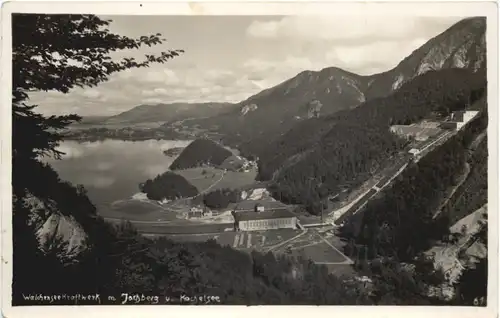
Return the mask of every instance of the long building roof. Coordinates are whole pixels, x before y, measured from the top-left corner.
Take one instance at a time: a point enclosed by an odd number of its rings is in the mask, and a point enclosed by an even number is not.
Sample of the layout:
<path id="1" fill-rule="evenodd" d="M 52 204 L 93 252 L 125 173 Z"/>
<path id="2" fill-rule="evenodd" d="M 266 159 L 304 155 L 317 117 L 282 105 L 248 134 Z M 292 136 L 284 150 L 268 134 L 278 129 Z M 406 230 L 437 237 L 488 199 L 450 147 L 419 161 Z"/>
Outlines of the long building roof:
<path id="1" fill-rule="evenodd" d="M 273 209 L 269 210 L 266 210 L 262 212 L 247 211 L 241 212 L 237 211 L 233 213 L 236 221 L 262 220 L 268 219 L 289 218 L 296 217 L 292 212 L 287 209 Z"/>

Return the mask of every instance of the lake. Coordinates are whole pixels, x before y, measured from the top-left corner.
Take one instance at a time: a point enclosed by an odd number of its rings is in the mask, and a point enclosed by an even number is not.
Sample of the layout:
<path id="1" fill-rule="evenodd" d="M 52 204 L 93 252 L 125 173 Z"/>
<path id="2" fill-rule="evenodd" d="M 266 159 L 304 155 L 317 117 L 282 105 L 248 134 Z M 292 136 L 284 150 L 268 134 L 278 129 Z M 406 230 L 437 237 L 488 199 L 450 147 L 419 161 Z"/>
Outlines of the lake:
<path id="1" fill-rule="evenodd" d="M 75 141 L 63 141 L 58 149 L 65 153 L 62 160 L 46 159 L 59 174 L 61 179 L 76 184 L 84 185 L 92 202 L 96 205 L 100 214 L 106 215 L 111 203 L 118 200 L 128 199 L 139 191 L 138 184 L 167 171 L 175 157 L 164 156 L 163 151 L 171 148 L 187 146 L 191 141 L 174 141 L 158 140 L 136 141 L 104 140 L 106 141 L 79 143 Z"/>

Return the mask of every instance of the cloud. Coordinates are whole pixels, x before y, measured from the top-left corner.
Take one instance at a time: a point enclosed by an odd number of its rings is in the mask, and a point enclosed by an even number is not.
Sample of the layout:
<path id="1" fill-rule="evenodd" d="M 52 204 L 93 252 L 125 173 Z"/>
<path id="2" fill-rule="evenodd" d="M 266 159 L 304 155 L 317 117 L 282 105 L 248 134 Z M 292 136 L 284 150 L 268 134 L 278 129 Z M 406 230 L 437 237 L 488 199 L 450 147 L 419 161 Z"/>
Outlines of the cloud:
<path id="1" fill-rule="evenodd" d="M 289 55 L 280 59 L 267 60 L 261 59 L 250 59 L 246 62 L 243 65 L 244 72 L 249 75 L 242 79 L 250 82 L 254 88 L 260 90 L 268 88 L 278 84 L 290 78 L 295 76 L 302 71 L 307 70 L 311 70 L 316 71 L 326 67 L 330 66 L 324 58 L 320 60 L 302 56 L 295 56 Z"/>
<path id="2" fill-rule="evenodd" d="M 83 96 L 90 99 L 95 99 L 101 97 L 101 93 L 98 90 L 94 89 L 86 89 L 81 92 L 82 96 Z"/>
<path id="3" fill-rule="evenodd" d="M 115 165 L 111 162 L 99 162 L 95 167 L 96 170 L 99 171 L 106 171 L 111 169 Z"/>
<path id="4" fill-rule="evenodd" d="M 288 43 L 288 47 L 291 52 L 295 49 L 294 55 L 283 58 L 278 61 L 278 65 L 257 65 L 255 61 L 249 62 L 247 66 L 253 66 L 255 73 L 261 72 L 265 69 L 272 70 L 280 66 L 313 70 L 318 67 L 336 66 L 361 75 L 368 75 L 389 70 L 432 37 L 438 34 L 459 20 L 461 17 L 430 17 L 394 16 L 357 16 L 288 16 L 269 21 L 254 21 L 248 26 L 246 33 L 248 37 L 268 41 Z"/>
<path id="5" fill-rule="evenodd" d="M 443 31 L 459 19 L 451 17 L 427 18 L 423 17 L 359 16 L 295 16 L 263 18 L 254 16 L 248 23 L 239 23 L 240 27 L 220 23 L 220 19 L 211 23 L 210 32 L 192 27 L 193 36 L 199 36 L 196 41 L 184 35 L 178 37 L 184 41 L 180 46 L 186 49 L 187 53 L 164 64 L 155 64 L 148 68 L 130 69 L 111 75 L 107 81 L 92 88 L 76 88 L 65 94 L 54 92 L 33 92 L 30 96 L 32 103 L 40 105 L 39 110 L 46 114 L 58 114 L 77 113 L 84 116 L 93 115 L 113 115 L 142 104 L 151 104 L 181 102 L 239 102 L 263 90 L 278 84 L 305 70 L 319 70 L 326 67 L 336 66 L 361 75 L 367 75 L 388 70 L 393 67 L 427 40 Z M 139 59 L 149 52 L 142 49 L 130 52 L 115 52 L 114 57 L 134 56 Z M 143 28 L 149 27 L 144 23 Z"/>
<path id="6" fill-rule="evenodd" d="M 116 182 L 115 178 L 107 176 L 95 175 L 88 175 L 84 177 L 83 178 L 81 182 L 81 183 L 91 187 L 98 188 L 106 188 L 112 185 Z"/>
<path id="7" fill-rule="evenodd" d="M 156 83 L 168 85 L 176 85 L 181 83 L 180 79 L 174 71 L 168 68 L 162 68 L 156 69 L 152 68 L 144 69 L 146 74 L 142 79 L 146 82 L 152 83 Z"/>
<path id="8" fill-rule="evenodd" d="M 368 75 L 385 71 L 394 67 L 403 59 L 412 53 L 416 49 L 425 43 L 426 39 L 414 39 L 407 41 L 387 41 L 375 42 L 363 45 L 355 46 L 335 46 L 330 50 L 325 53 L 325 58 L 327 63 L 361 75 Z M 369 56 L 366 52 L 370 52 Z"/>
<path id="9" fill-rule="evenodd" d="M 389 16 L 373 15 L 369 16 L 363 15 L 344 15 L 340 16 L 288 16 L 272 21 L 255 21 L 250 24 L 246 31 L 247 35 L 252 37 L 272 39 L 281 38 L 288 38 L 297 40 L 306 39 L 318 39 L 332 41 L 337 41 L 351 43 L 361 40 L 365 42 L 389 40 L 405 40 L 410 36 L 416 36 L 427 35 L 430 30 L 437 29 L 442 32 L 443 26 L 450 26 L 460 19 L 455 17 L 444 17 L 434 18 L 403 16 Z"/>
<path id="10" fill-rule="evenodd" d="M 145 99 L 142 99 L 142 102 L 145 104 L 160 104 L 164 101 L 162 99 L 158 98 L 149 98 Z"/>

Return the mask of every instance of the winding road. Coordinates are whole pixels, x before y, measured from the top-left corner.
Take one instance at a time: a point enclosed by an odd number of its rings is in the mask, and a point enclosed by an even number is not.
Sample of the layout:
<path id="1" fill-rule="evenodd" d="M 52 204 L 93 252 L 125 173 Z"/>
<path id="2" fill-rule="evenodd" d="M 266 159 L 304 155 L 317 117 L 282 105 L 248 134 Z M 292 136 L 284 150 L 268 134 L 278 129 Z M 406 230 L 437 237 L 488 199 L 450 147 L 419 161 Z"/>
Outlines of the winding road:
<path id="1" fill-rule="evenodd" d="M 134 201 L 138 201 L 144 203 L 152 205 L 160 209 L 156 212 L 164 213 L 168 214 L 181 212 L 183 208 L 176 209 L 171 207 L 167 207 L 163 206 L 156 201 L 151 200 L 147 200 L 127 199 L 129 200 L 124 200 L 116 202 L 112 204 Z M 224 170 L 221 175 L 221 177 L 205 189 L 197 194 L 197 195 L 181 199 L 179 200 L 191 200 L 197 197 L 206 193 L 215 186 L 223 180 L 228 170 Z M 133 224 L 149 224 L 162 225 L 172 224 L 173 222 L 172 220 L 168 221 L 149 221 L 131 220 L 127 220 Z M 106 220 L 111 221 L 119 221 L 123 220 L 122 218 L 102 217 Z M 175 201 L 173 206 L 176 206 Z"/>

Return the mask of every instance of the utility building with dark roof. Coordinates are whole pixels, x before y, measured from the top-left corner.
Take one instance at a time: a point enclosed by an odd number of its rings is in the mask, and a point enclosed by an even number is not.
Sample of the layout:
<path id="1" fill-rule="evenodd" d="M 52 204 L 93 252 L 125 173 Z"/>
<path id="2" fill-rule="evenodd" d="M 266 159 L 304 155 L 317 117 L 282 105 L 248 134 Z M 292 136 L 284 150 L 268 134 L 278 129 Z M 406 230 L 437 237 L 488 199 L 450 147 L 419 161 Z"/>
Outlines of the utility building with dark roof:
<path id="1" fill-rule="evenodd" d="M 256 205 L 254 211 L 241 211 L 239 212 L 236 210 L 232 212 L 235 222 L 235 231 L 250 231 L 265 230 L 286 228 L 290 228 L 294 229 L 297 228 L 297 216 L 287 209 L 279 208 L 281 209 L 275 209 L 265 210 L 262 205 Z"/>

